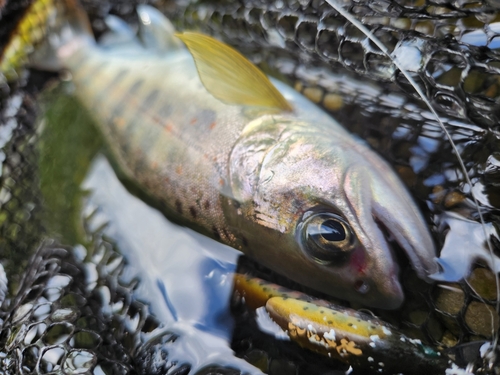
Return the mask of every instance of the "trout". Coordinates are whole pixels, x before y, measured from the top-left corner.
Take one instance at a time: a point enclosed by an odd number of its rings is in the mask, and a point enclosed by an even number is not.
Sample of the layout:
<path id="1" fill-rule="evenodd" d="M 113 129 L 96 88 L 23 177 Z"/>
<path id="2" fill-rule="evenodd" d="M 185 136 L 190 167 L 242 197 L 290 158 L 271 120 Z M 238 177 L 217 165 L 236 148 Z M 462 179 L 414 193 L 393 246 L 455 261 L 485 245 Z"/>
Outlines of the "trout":
<path id="1" fill-rule="evenodd" d="M 244 253 L 270 269 L 302 284 L 335 297 L 373 307 L 389 309 L 399 308 L 404 299 L 392 242 L 396 242 L 405 253 L 418 276 L 424 279 L 437 271 L 435 249 L 427 225 L 406 189 L 389 165 L 361 141 L 350 134 L 328 115 L 290 87 L 266 76 L 234 49 L 213 38 L 194 32 L 177 34 L 168 20 L 157 10 L 148 6 L 139 6 L 139 38 L 118 18 L 108 18 L 108 24 L 114 31 L 105 37 L 105 44 L 96 44 L 83 12 L 75 1 L 65 0 L 71 15 L 59 29 L 58 38 L 48 38 L 31 59 L 37 67 L 63 68 L 71 74 L 76 96 L 94 117 L 122 174 L 135 183 L 162 207 L 166 215 Z"/>

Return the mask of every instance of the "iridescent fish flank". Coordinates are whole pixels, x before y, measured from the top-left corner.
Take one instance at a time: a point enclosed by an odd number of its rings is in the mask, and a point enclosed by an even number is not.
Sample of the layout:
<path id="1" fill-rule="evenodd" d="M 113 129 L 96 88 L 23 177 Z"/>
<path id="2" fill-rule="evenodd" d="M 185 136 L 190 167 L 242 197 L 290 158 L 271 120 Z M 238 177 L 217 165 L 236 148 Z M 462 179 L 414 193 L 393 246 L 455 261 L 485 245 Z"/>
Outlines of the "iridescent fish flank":
<path id="1" fill-rule="evenodd" d="M 267 77 L 237 52 L 213 38 L 198 33 L 183 33 L 176 37 L 168 20 L 152 7 L 142 6 L 138 9 L 140 24 L 140 39 L 135 39 L 131 30 L 119 19 L 110 18 L 107 25 L 116 31 L 105 38 L 105 45 L 96 45 L 81 25 L 65 25 L 71 32 L 61 33 L 60 45 L 54 46 L 61 65 L 71 73 L 76 95 L 94 116 L 121 171 L 162 207 L 167 215 L 245 253 L 264 265 L 298 282 L 337 297 L 375 307 L 398 308 L 404 298 L 390 240 L 394 239 L 405 252 L 417 274 L 424 279 L 436 271 L 435 251 L 427 226 L 405 188 L 388 165 L 365 145 L 347 132 L 334 120 L 291 88 Z M 81 22 L 82 16 L 70 18 Z"/>

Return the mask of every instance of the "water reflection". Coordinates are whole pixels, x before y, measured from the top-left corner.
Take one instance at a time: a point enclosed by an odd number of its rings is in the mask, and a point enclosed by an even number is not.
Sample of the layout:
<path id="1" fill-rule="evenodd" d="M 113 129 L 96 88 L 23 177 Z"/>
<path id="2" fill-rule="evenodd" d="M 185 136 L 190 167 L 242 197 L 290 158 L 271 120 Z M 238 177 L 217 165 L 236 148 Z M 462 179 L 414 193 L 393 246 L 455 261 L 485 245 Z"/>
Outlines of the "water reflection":
<path id="1" fill-rule="evenodd" d="M 481 260 L 487 263 L 491 270 L 500 270 L 500 258 L 489 253 L 486 243 L 486 239 L 485 234 L 498 240 L 498 236 L 493 223 L 486 223 L 484 229 L 481 223 L 464 218 L 462 215 L 449 211 L 439 216 L 436 220 L 439 224 L 442 231 L 447 226 L 449 230 L 446 236 L 445 242 L 440 254 L 438 261 L 441 267 L 441 272 L 432 276 L 435 280 L 446 281 L 458 281 L 467 278 L 471 267 L 476 260 Z"/>
<path id="2" fill-rule="evenodd" d="M 95 211 L 90 220 L 91 231 L 105 225 L 104 233 L 117 244 L 133 270 L 125 278 L 131 280 L 138 277 L 141 281 L 138 288 L 135 292 L 137 297 L 149 303 L 154 313 L 165 325 L 165 330 L 179 335 L 178 339 L 169 348 L 169 360 L 191 363 L 193 372 L 210 364 L 235 367 L 248 372 L 259 374 L 258 370 L 234 356 L 228 344 L 232 336 L 233 320 L 229 311 L 230 296 L 232 291 L 232 274 L 235 270 L 239 253 L 233 249 L 209 239 L 189 229 L 180 227 L 167 221 L 164 216 L 127 192 L 117 178 L 107 160 L 100 155 L 95 160 L 82 187 L 91 191 L 85 203 L 85 212 Z"/>

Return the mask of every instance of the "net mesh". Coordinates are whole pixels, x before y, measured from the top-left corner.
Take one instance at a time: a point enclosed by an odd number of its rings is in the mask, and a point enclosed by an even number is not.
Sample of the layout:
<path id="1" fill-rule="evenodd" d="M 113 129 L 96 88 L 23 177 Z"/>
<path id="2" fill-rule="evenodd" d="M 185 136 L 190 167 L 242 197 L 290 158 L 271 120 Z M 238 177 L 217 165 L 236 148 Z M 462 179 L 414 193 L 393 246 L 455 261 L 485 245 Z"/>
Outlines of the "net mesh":
<path id="1" fill-rule="evenodd" d="M 197 29 L 215 36 L 234 46 L 269 73 L 288 82 L 330 113 L 351 131 L 358 134 L 392 164 L 419 202 L 433 232 L 439 248 L 443 246 L 448 227 L 440 218 L 444 211 L 454 210 L 474 221 L 478 218 L 470 199 L 471 190 L 479 194 L 482 211 L 498 232 L 500 199 L 500 139 L 498 126 L 500 90 L 499 17 L 500 3 L 496 1 L 342 1 L 341 6 L 370 29 L 401 62 L 425 92 L 455 141 L 465 162 L 473 187 L 466 185 L 456 159 L 436 120 L 391 60 L 348 20 L 323 1 L 296 0 L 252 1 L 169 0 L 153 2 L 181 29 Z M 155 342 L 144 346 L 140 335 L 160 325 L 147 311 L 147 307 L 134 299 L 133 286 L 116 283 L 124 264 L 111 271 L 106 262 L 119 257 L 111 245 L 97 235 L 92 246 L 108 260 L 78 260 L 71 249 L 44 246 L 27 262 L 45 233 L 37 171 L 36 94 L 47 79 L 47 75 L 33 75 L 26 81 L 27 71 L 21 68 L 18 81 L 0 86 L 0 159 L 2 166 L 0 181 L 0 253 L 8 274 L 11 291 L 18 291 L 3 305 L 2 368 L 6 373 L 79 373 L 87 371 L 110 373 L 187 373 L 190 366 L 173 366 L 168 360 L 168 344 L 176 338 L 164 334 Z M 451 348 L 470 341 L 490 339 L 492 330 L 498 330 L 498 315 L 495 311 L 496 290 L 492 272 L 483 264 L 478 264 L 467 280 L 444 288 L 422 282 L 408 272 L 403 272 L 407 301 L 402 310 L 395 313 L 377 312 L 412 336 L 433 344 Z M 327 363 L 286 343 L 270 344 L 269 337 L 256 333 L 252 318 L 242 306 L 235 306 L 237 325 L 233 346 L 237 354 L 271 373 L 320 373 L 343 369 L 343 365 Z M 81 1 L 88 12 L 97 36 L 105 31 L 104 17 L 112 12 L 134 24 L 135 1 Z M 0 39 L 5 42 L 30 2 L 11 1 L 0 4 Z M 84 271 L 89 266 L 98 268 L 96 283 L 112 295 L 106 303 L 96 286 L 91 291 Z M 126 322 L 137 317 L 141 323 L 132 331 L 128 331 Z M 260 274 L 259 267 L 251 265 L 255 275 L 273 279 L 267 272 Z M 488 372 L 488 366 L 478 360 L 475 371 Z M 491 237 L 495 252 L 500 253 L 500 243 L 495 235 Z M 53 288 L 53 279 L 69 283 Z M 115 311 L 116 303 L 124 307 Z"/>

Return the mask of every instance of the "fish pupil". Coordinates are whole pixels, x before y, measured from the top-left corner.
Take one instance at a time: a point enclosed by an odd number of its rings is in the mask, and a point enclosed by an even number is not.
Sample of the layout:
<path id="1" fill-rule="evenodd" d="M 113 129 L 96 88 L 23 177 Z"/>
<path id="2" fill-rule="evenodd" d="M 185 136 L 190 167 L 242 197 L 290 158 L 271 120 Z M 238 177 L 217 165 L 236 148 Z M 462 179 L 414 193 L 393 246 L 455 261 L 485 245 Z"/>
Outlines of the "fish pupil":
<path id="1" fill-rule="evenodd" d="M 320 233 L 323 238 L 328 241 L 332 241 L 337 242 L 342 241 L 346 239 L 346 235 L 344 227 L 340 222 L 331 219 L 325 221 L 321 224 Z"/>

